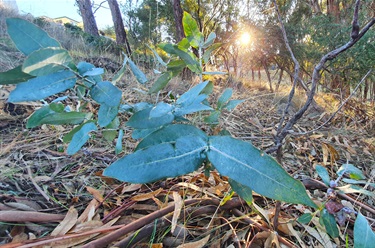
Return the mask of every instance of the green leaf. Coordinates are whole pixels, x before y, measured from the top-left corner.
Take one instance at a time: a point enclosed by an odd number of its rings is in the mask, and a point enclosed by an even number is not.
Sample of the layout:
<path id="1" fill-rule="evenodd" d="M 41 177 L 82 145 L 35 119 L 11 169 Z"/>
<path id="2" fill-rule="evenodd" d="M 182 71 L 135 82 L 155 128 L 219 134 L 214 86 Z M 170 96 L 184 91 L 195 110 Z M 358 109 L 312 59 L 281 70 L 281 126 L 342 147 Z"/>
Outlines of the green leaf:
<path id="1" fill-rule="evenodd" d="M 189 136 L 178 139 L 174 145 L 167 143 L 165 143 L 149 147 L 135 152 L 117 161 L 104 170 L 103 175 L 115 178 L 119 180 L 134 183 L 149 183 L 161 179 L 171 177 L 175 177 L 195 171 L 203 163 L 204 159 L 203 152 L 207 147 L 207 143 L 201 139 Z"/>
<path id="2" fill-rule="evenodd" d="M 204 118 L 204 121 L 208 124 L 216 125 L 219 124 L 219 119 L 221 112 L 219 111 L 212 111 L 210 115 Z"/>
<path id="3" fill-rule="evenodd" d="M 218 101 L 217 105 L 218 109 L 222 109 L 222 108 L 225 104 L 226 103 L 228 102 L 232 95 L 233 91 L 231 88 L 226 88 L 225 90 L 219 98 Z"/>
<path id="4" fill-rule="evenodd" d="M 135 139 L 141 139 L 146 137 L 152 133 L 160 129 L 162 127 L 155 127 L 157 128 L 143 129 L 135 129 L 132 133 L 132 138 Z"/>
<path id="5" fill-rule="evenodd" d="M 77 112 L 66 112 L 58 113 L 54 112 L 51 114 L 46 116 L 38 122 L 41 124 L 63 125 L 66 124 L 72 124 L 74 125 L 82 123 L 84 120 L 88 118 L 88 114 L 87 113 Z"/>
<path id="6" fill-rule="evenodd" d="M 178 47 L 184 51 L 188 51 L 189 47 L 190 49 L 190 44 L 188 39 L 186 37 L 184 38 L 180 41 L 177 43 Z"/>
<path id="7" fill-rule="evenodd" d="M 299 222 L 303 224 L 309 224 L 311 221 L 313 217 L 311 213 L 306 213 L 302 215 L 296 220 Z"/>
<path id="8" fill-rule="evenodd" d="M 73 87 L 74 87 L 76 81 L 76 77 L 73 72 L 67 71 L 60 71 L 53 74 L 34 78 L 26 82 L 18 84 L 15 89 L 10 93 L 8 101 L 11 102 L 34 101 L 43 99 L 50 96 L 64 91 Z"/>
<path id="9" fill-rule="evenodd" d="M 101 104 L 104 104 L 108 106 L 113 107 L 119 106 L 122 96 L 122 91 L 108 81 L 101 81 L 103 82 L 99 82 L 91 89 L 90 94 L 93 99 L 97 102 Z"/>
<path id="10" fill-rule="evenodd" d="M 203 46 L 204 37 L 203 36 L 199 30 L 198 26 L 196 22 L 189 13 L 185 12 L 183 14 L 183 18 L 182 20 L 184 32 L 186 37 L 189 41 L 191 46 L 197 48 L 201 46 Z"/>
<path id="11" fill-rule="evenodd" d="M 85 77 L 89 77 L 98 76 L 104 74 L 104 69 L 102 68 L 94 68 L 90 70 L 85 72 L 83 75 Z"/>
<path id="12" fill-rule="evenodd" d="M 129 59 L 128 60 L 130 67 L 131 70 L 133 74 L 136 78 L 139 83 L 144 84 L 148 81 L 148 80 L 145 75 L 134 63 L 134 62 Z"/>
<path id="13" fill-rule="evenodd" d="M 342 181 L 343 181 L 350 184 L 356 184 L 365 185 L 367 184 L 372 187 L 375 188 L 375 183 L 369 183 L 368 181 L 364 180 L 359 180 L 359 181 L 357 180 L 345 178 L 343 178 Z"/>
<path id="14" fill-rule="evenodd" d="M 166 52 L 170 54 L 175 54 L 176 56 L 176 54 L 175 50 L 174 45 L 173 45 L 169 43 L 161 43 L 157 46 Z"/>
<path id="15" fill-rule="evenodd" d="M 361 180 L 366 178 L 363 174 L 361 170 L 356 167 L 352 164 L 343 164 L 339 169 L 337 172 L 337 173 L 340 177 L 343 173 L 348 174 L 351 179 Z"/>
<path id="16" fill-rule="evenodd" d="M 48 47 L 35 51 L 28 56 L 24 62 L 22 68 L 24 72 L 34 76 L 42 76 L 54 73 L 58 71 L 63 70 L 73 61 L 67 50 L 62 48 L 52 47 Z"/>
<path id="17" fill-rule="evenodd" d="M 371 227 L 365 217 L 359 212 L 358 213 L 354 226 L 354 247 L 357 248 L 370 248 L 374 246 L 375 242 L 375 233 L 373 232 Z"/>
<path id="18" fill-rule="evenodd" d="M 147 136 L 137 145 L 136 150 L 142 149 L 163 143 L 174 143 L 178 139 L 182 137 L 189 136 L 194 136 L 206 141 L 208 140 L 208 136 L 204 132 L 192 125 L 180 124 L 173 124 L 165 126 L 158 130 L 152 133 Z"/>
<path id="19" fill-rule="evenodd" d="M 315 203 L 309 198 L 304 187 L 300 181 L 296 180 L 287 173 L 273 158 L 259 150 L 249 143 L 232 138 L 228 136 L 212 136 L 210 140 L 208 155 L 209 160 L 222 176 L 226 176 L 250 188 L 261 195 L 274 199 L 287 202 L 307 205 L 312 207 L 316 207 Z"/>
<path id="20" fill-rule="evenodd" d="M 137 112 L 128 120 L 127 125 L 127 126 L 132 127 L 136 129 L 148 129 L 160 127 L 167 124 L 171 123 L 174 119 L 174 115 L 171 113 L 167 113 L 166 115 L 154 118 L 151 118 L 150 115 L 152 108 L 148 108 Z"/>
<path id="21" fill-rule="evenodd" d="M 120 124 L 119 118 L 118 117 L 114 119 L 113 120 L 109 125 L 107 125 L 105 130 L 103 130 L 103 135 L 104 139 L 108 141 L 108 142 L 112 142 L 116 137 L 118 132 L 117 130 Z"/>
<path id="22" fill-rule="evenodd" d="M 42 124 L 41 120 L 46 117 L 55 113 L 57 113 L 51 109 L 49 105 L 45 106 L 44 106 L 34 112 L 29 118 L 26 125 L 27 128 L 33 128 L 38 126 Z"/>
<path id="23" fill-rule="evenodd" d="M 207 96 L 207 95 L 202 94 L 200 95 L 199 95 L 195 98 L 191 99 L 193 100 L 193 102 L 187 101 L 180 105 L 175 107 L 174 115 L 177 116 L 181 116 L 192 113 L 200 111 L 208 110 L 212 110 L 212 108 L 204 104 L 201 103 L 206 100 Z"/>
<path id="24" fill-rule="evenodd" d="M 155 93 L 156 93 L 165 87 L 171 79 L 172 78 L 172 74 L 169 72 L 165 72 L 158 78 L 152 86 L 149 91 L 150 94 Z"/>
<path id="25" fill-rule="evenodd" d="M 65 143 L 69 143 L 72 139 L 75 133 L 76 133 L 81 129 L 83 125 L 88 124 L 86 123 L 91 122 L 95 123 L 93 122 L 95 121 L 91 120 L 90 121 L 83 123 L 79 125 L 74 128 L 68 133 L 65 136 L 64 134 L 63 141 Z"/>
<path id="26" fill-rule="evenodd" d="M 174 106 L 170 104 L 162 102 L 160 102 L 154 107 L 153 107 L 150 113 L 150 118 L 156 118 L 164 116 L 169 113 L 171 113 L 174 108 Z"/>
<path id="27" fill-rule="evenodd" d="M 328 186 L 330 185 L 330 179 L 329 174 L 326 168 L 320 165 L 316 165 L 315 168 L 318 174 L 325 184 Z"/>
<path id="28" fill-rule="evenodd" d="M 105 104 L 101 104 L 98 113 L 98 123 L 100 127 L 104 127 L 110 124 L 115 118 L 118 114 L 118 106 L 109 106 Z"/>
<path id="29" fill-rule="evenodd" d="M 124 61 L 121 68 L 114 76 L 112 80 L 112 84 L 115 85 L 118 83 L 125 73 L 126 69 L 126 64 L 128 60 L 128 57 L 125 56 Z"/>
<path id="30" fill-rule="evenodd" d="M 335 217 L 331 214 L 325 209 L 324 208 L 321 212 L 320 222 L 322 222 L 325 227 L 328 234 L 333 238 L 335 238 L 339 236 L 339 231 L 336 224 Z"/>
<path id="31" fill-rule="evenodd" d="M 204 48 L 206 48 L 213 44 L 213 43 L 216 38 L 216 34 L 213 32 L 211 32 L 207 38 L 207 39 L 204 44 L 203 47 Z"/>
<path id="32" fill-rule="evenodd" d="M 245 101 L 246 100 L 231 100 L 222 108 L 225 109 L 226 109 L 230 111 L 234 109 L 237 105 Z"/>
<path id="33" fill-rule="evenodd" d="M 198 61 L 195 57 L 195 55 L 189 52 L 186 52 L 182 50 L 177 46 L 174 46 L 175 50 L 175 53 L 185 62 L 189 69 L 195 73 L 199 74 L 203 71 L 202 70 Z"/>
<path id="34" fill-rule="evenodd" d="M 72 139 L 67 149 L 67 153 L 68 155 L 72 155 L 78 152 L 85 143 L 89 140 L 90 136 L 89 132 L 96 131 L 97 129 L 96 125 L 92 122 L 88 122 L 83 125 L 82 126 L 79 131 L 78 131 L 74 134 Z"/>
<path id="35" fill-rule="evenodd" d="M 85 62 L 79 62 L 77 66 L 78 72 L 83 78 L 85 74 L 95 69 L 95 66 L 92 64 Z M 89 84 L 86 80 L 84 82 L 87 87 L 91 87 L 94 82 L 98 83 L 102 81 L 102 77 L 99 75 L 95 75 L 97 76 L 86 76 L 88 80 L 93 81 Z"/>
<path id="36" fill-rule="evenodd" d="M 246 201 L 247 204 L 251 205 L 253 201 L 252 190 L 251 188 L 247 186 L 237 182 L 235 180 L 229 179 L 228 181 L 231 187 L 242 199 Z"/>
<path id="37" fill-rule="evenodd" d="M 172 72 L 173 76 L 175 76 L 179 74 L 187 65 L 186 64 L 183 60 L 178 60 L 180 59 L 176 60 L 175 60 L 168 63 L 167 67 L 167 71 Z"/>
<path id="38" fill-rule="evenodd" d="M 125 132 L 121 129 L 120 129 L 116 143 L 115 150 L 116 155 L 118 155 L 120 152 L 121 154 L 122 148 L 123 150 L 122 145 L 122 141 L 124 133 Z"/>
<path id="39" fill-rule="evenodd" d="M 211 53 L 222 46 L 222 44 L 220 43 L 216 43 L 212 45 L 211 45 L 204 53 L 202 57 L 203 60 L 205 64 L 207 64 L 211 56 Z"/>
<path id="40" fill-rule="evenodd" d="M 8 18 L 6 21 L 8 33 L 12 40 L 15 44 L 18 50 L 19 50 L 26 55 L 32 54 L 31 53 L 42 48 L 53 47 L 61 47 L 60 43 L 54 39 L 50 37 L 47 33 L 35 25 L 23 19 L 17 18 Z"/>
<path id="41" fill-rule="evenodd" d="M 186 92 L 182 95 L 180 97 L 176 102 L 176 104 L 181 105 L 189 105 L 194 102 L 196 98 L 200 95 L 202 91 L 209 83 L 209 81 L 205 81 L 195 86 L 188 91 Z"/>
<path id="42" fill-rule="evenodd" d="M 34 78 L 34 76 L 28 74 L 23 72 L 22 70 L 22 66 L 19 66 L 15 68 L 7 71 L 5 72 L 1 72 L 0 75 L 0 85 L 15 84 L 16 84 L 27 81 L 28 80 Z"/>
<path id="43" fill-rule="evenodd" d="M 167 65 L 159 55 L 154 49 L 147 45 L 147 46 L 153 53 L 157 60 L 161 65 L 166 67 Z"/>

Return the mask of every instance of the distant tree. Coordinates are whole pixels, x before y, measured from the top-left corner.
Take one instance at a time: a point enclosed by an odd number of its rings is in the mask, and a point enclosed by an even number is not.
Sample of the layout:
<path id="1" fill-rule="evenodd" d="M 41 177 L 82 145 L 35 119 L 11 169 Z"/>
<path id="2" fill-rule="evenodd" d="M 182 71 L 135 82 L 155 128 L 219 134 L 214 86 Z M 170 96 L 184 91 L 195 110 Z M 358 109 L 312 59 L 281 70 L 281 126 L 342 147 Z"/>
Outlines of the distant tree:
<path id="1" fill-rule="evenodd" d="M 115 31 L 117 44 L 124 45 L 126 50 L 127 55 L 130 56 L 132 52 L 129 44 L 124 26 L 120 10 L 117 0 L 107 0 L 108 2 L 111 13 Z"/>
<path id="2" fill-rule="evenodd" d="M 181 3 L 180 0 L 172 0 L 173 10 L 174 17 L 175 21 L 176 33 L 176 40 L 179 41 L 183 39 L 185 37 L 183 29 L 182 20 L 183 15 L 183 11 L 181 7 Z"/>
<path id="3" fill-rule="evenodd" d="M 98 28 L 96 22 L 92 9 L 91 1 L 89 0 L 76 0 L 76 4 L 78 5 L 80 14 L 81 14 L 83 20 L 84 30 L 85 32 L 90 34 L 94 36 L 99 36 Z"/>

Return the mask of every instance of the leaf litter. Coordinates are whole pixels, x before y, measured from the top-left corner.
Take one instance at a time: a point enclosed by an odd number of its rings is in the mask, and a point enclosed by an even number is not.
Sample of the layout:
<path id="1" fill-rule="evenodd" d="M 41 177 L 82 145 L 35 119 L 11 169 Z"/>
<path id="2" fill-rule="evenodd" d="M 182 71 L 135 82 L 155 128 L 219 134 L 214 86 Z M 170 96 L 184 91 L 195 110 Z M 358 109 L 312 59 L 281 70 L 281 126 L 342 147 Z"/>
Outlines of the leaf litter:
<path id="1" fill-rule="evenodd" d="M 84 150 L 73 156 L 68 156 L 62 151 L 66 148 L 61 139 L 70 129 L 47 125 L 31 130 L 25 129 L 24 116 L 15 115 L 8 119 L 2 118 L 7 122 L 1 130 L 0 220 L 2 224 L 0 230 L 0 243 L 4 247 L 63 247 L 84 246 L 102 247 L 116 245 L 123 247 L 309 247 L 332 247 L 345 244 L 345 234 L 352 240 L 353 219 L 347 220 L 344 227 L 340 227 L 341 238 L 331 239 L 315 216 L 308 225 L 295 221 L 309 209 L 301 205 L 282 204 L 277 219 L 277 233 L 274 229 L 276 202 L 254 193 L 252 207 L 234 195 L 223 203 L 222 199 L 231 191 L 227 178 L 221 176 L 213 170 L 209 178 L 198 172 L 145 185 L 121 183 L 101 175 L 102 170 L 123 155 L 115 156 L 112 145 L 99 139 L 91 140 Z M 369 118 L 363 123 L 361 119 L 347 118 L 344 112 L 334 119 L 332 125 L 321 129 L 309 135 L 287 137 L 283 149 L 283 167 L 294 177 L 299 179 L 308 178 L 320 180 L 313 166 L 319 164 L 327 168 L 330 178 L 334 178 L 341 165 L 349 162 L 361 170 L 369 185 L 367 190 L 373 191 L 375 171 L 375 144 L 372 139 L 375 133 Z M 248 99 L 232 112 L 224 112 L 219 127 L 224 128 L 237 138 L 251 142 L 260 149 L 265 150 L 273 145 L 273 136 L 276 132 L 279 116 L 273 95 L 257 89 L 235 91 L 234 99 Z M 294 132 L 307 132 L 322 123 L 326 113 L 322 112 L 302 119 L 294 128 Z M 373 210 L 375 203 L 371 197 L 353 192 L 349 195 L 357 201 L 348 202 L 354 206 L 361 202 Z M 135 102 L 148 97 L 133 89 L 139 86 L 128 86 L 124 90 Z M 131 132 L 125 129 L 124 150 L 130 153 L 136 146 L 136 142 L 130 138 Z M 327 197 L 322 190 L 308 189 L 315 202 L 327 201 Z M 220 129 L 202 125 L 203 129 L 211 135 Z M 213 98 L 218 97 L 225 88 L 216 89 Z M 374 218 L 374 212 L 368 212 L 367 217 Z M 345 129 L 341 128 L 345 119 Z"/>

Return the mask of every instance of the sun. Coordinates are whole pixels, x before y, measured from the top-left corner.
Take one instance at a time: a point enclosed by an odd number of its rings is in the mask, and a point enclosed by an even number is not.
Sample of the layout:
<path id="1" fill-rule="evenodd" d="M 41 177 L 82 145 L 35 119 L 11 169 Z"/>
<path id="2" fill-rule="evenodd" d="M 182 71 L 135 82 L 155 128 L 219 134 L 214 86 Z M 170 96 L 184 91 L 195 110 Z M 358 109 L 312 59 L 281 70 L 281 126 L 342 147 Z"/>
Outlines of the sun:
<path id="1" fill-rule="evenodd" d="M 241 34 L 240 39 L 241 44 L 246 45 L 250 43 L 250 41 L 251 37 L 249 33 L 245 32 Z"/>

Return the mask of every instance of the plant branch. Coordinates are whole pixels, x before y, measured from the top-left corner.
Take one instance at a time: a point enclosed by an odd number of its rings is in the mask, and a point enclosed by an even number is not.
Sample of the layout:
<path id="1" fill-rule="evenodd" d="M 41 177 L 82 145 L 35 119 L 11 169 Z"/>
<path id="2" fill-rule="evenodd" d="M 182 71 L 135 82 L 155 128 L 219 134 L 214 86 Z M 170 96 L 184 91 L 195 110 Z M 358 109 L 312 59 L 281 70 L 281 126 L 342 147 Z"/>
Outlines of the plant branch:
<path id="1" fill-rule="evenodd" d="M 281 156 L 281 149 L 282 143 L 285 137 L 291 132 L 290 130 L 294 125 L 303 115 L 305 113 L 312 102 L 315 95 L 317 85 L 320 80 L 321 76 L 321 72 L 326 62 L 334 59 L 340 54 L 344 52 L 350 48 L 360 40 L 365 34 L 375 23 L 375 17 L 373 17 L 360 31 L 357 36 L 338 48 L 329 52 L 322 57 L 320 61 L 315 67 L 313 71 L 312 78 L 312 83 L 311 90 L 304 105 L 291 117 L 284 127 L 280 126 L 275 138 L 275 147 L 278 152 L 278 156 Z M 282 32 L 285 33 L 285 28 L 281 24 Z M 289 100 L 294 93 L 292 88 L 292 92 L 290 93 Z M 356 0 L 356 6 L 359 5 L 360 0 Z M 276 6 L 276 2 L 277 1 L 273 0 Z M 295 59 L 293 55 L 291 59 Z M 295 73 L 295 77 L 298 76 Z M 295 78 L 295 82 L 298 79 Z M 293 88 L 296 84 L 294 83 Z M 354 12 L 354 17 L 356 14 Z M 286 38 L 284 35 L 284 39 Z"/>

